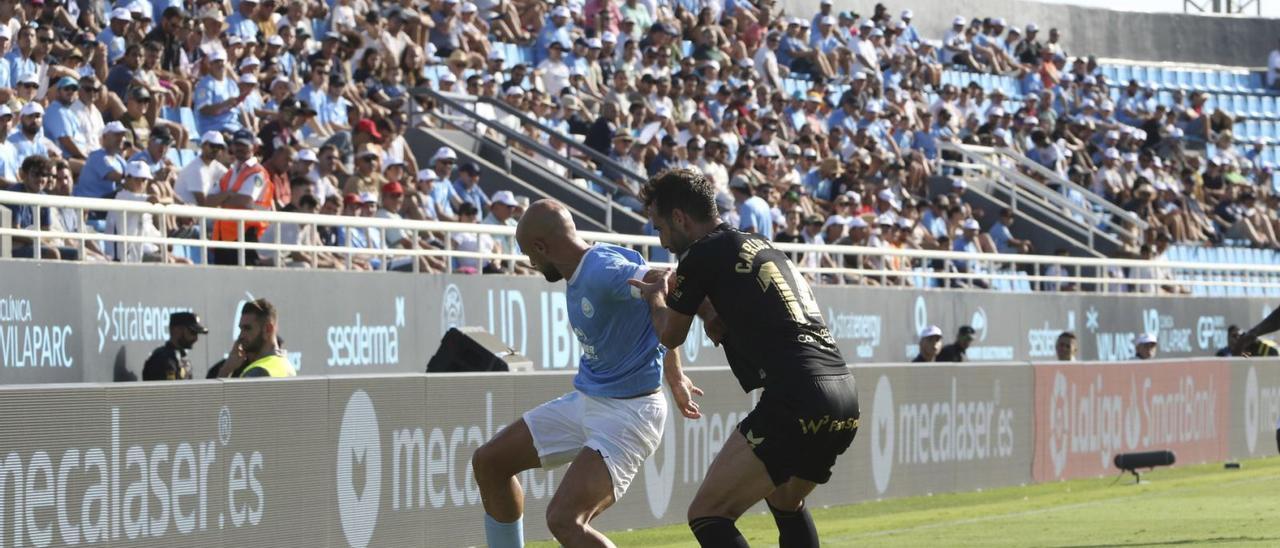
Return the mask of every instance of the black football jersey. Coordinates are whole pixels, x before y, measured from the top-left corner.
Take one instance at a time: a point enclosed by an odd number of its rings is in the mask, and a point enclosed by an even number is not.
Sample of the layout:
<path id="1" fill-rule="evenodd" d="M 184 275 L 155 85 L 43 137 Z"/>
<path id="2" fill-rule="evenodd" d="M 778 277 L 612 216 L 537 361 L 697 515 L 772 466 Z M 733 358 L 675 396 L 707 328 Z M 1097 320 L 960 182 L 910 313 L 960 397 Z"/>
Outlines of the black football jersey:
<path id="1" fill-rule="evenodd" d="M 723 224 L 689 247 L 677 268 L 675 289 L 667 296 L 667 306 L 680 313 L 693 316 L 704 299 L 708 298 L 726 327 L 726 335 L 722 344 L 730 365 L 745 391 L 788 379 L 847 373 L 846 365 L 823 319 L 820 308 L 805 278 L 798 272 L 789 257 L 760 235 L 744 233 Z"/>

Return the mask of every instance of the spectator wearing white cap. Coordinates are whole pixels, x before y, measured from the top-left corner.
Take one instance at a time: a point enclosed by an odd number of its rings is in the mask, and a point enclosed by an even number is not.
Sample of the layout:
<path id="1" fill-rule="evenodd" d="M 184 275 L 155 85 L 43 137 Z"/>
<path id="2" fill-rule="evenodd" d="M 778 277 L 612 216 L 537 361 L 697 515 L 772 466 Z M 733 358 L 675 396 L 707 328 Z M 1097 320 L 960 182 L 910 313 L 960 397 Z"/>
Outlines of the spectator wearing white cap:
<path id="1" fill-rule="evenodd" d="M 436 209 L 436 218 L 442 221 L 453 221 L 457 219 L 455 208 L 464 202 L 452 182 L 453 171 L 457 161 L 457 154 L 451 147 L 443 146 L 436 150 L 428 164 L 436 178 L 431 184 L 430 195 Z"/>
<path id="2" fill-rule="evenodd" d="M 1134 338 L 1135 356 L 1134 360 L 1148 360 L 1155 359 L 1158 353 L 1158 342 L 1156 334 L 1144 332 L 1139 334 Z"/>
<path id="3" fill-rule="evenodd" d="M 226 149 L 225 137 L 219 132 L 210 131 L 202 135 L 200 141 L 200 153 L 197 159 L 188 163 L 178 173 L 175 185 L 175 194 L 182 203 L 203 206 L 215 183 L 221 179 L 229 168 L 220 160 Z"/>
<path id="4" fill-rule="evenodd" d="M 106 27 L 96 36 L 97 42 L 107 45 L 107 62 L 112 65 L 116 64 L 124 54 L 127 46 L 126 34 L 133 23 L 133 19 L 129 10 L 123 7 L 108 10 L 107 16 L 108 20 Z M 11 77 L 16 82 L 16 76 L 11 73 Z"/>
<path id="5" fill-rule="evenodd" d="M 785 34 L 782 38 L 776 51 L 779 63 L 787 67 L 793 72 L 816 75 L 831 79 L 835 74 L 828 61 L 827 57 L 815 48 L 811 48 L 805 35 L 809 24 L 808 20 L 793 19 L 789 23 Z"/>
<path id="6" fill-rule="evenodd" d="M 836 15 L 832 12 L 833 8 L 833 0 L 820 0 L 818 12 L 812 18 L 810 22 L 812 29 L 819 29 L 824 18 L 830 18 L 833 27 Z M 818 33 L 814 32 L 810 39 L 810 46 L 817 47 L 818 42 Z"/>
<path id="7" fill-rule="evenodd" d="M 977 254 L 983 250 L 979 242 L 980 224 L 976 219 L 968 218 L 961 223 L 961 233 L 953 237 L 952 246 L 953 251 Z M 957 270 L 964 273 L 974 273 L 978 265 L 977 261 L 970 259 L 954 260 Z M 977 287 L 988 288 L 987 282 L 979 279 L 971 279 L 970 283 Z"/>
<path id="8" fill-rule="evenodd" d="M 90 153 L 81 171 L 73 192 L 76 197 L 109 198 L 116 190 L 117 184 L 122 182 L 126 169 L 126 161 L 122 155 L 122 144 L 128 131 L 118 120 L 105 125 L 101 139 L 101 148 Z"/>
<path id="9" fill-rule="evenodd" d="M 899 40 L 907 44 L 916 43 L 924 43 L 917 29 L 912 22 L 915 17 L 911 9 L 904 9 L 900 15 L 900 19 L 905 25 L 902 31 Z"/>
<path id="10" fill-rule="evenodd" d="M 918 341 L 919 353 L 912 359 L 912 363 L 928 363 L 935 362 L 942 347 L 943 332 L 938 326 L 930 325 L 920 331 Z"/>
<path id="11" fill-rule="evenodd" d="M 18 172 L 20 167 L 17 150 L 14 144 L 4 138 L 0 143 L 0 187 L 20 183 Z M 0 104 L 0 135 L 8 135 L 13 127 L 13 122 L 16 117 L 13 111 L 6 105 Z"/>
<path id="12" fill-rule="evenodd" d="M 966 26 L 967 20 L 962 16 L 956 16 L 952 22 L 952 26 L 943 37 L 942 44 L 942 61 L 945 65 L 956 64 L 964 65 L 976 72 L 987 72 L 988 66 L 980 61 L 975 54 L 975 44 L 972 43 L 971 38 L 977 32 L 968 30 Z"/>
<path id="13" fill-rule="evenodd" d="M 44 109 L 39 102 L 30 102 L 23 106 L 18 115 L 19 126 L 16 130 L 9 134 L 8 141 L 13 144 L 17 153 L 16 162 L 20 167 L 26 158 L 33 155 L 48 156 L 61 156 L 57 145 L 43 135 L 43 118 L 45 113 Z"/>
<path id="14" fill-rule="evenodd" d="M 237 116 L 237 107 L 243 98 L 237 82 L 227 65 L 228 61 L 226 52 L 217 48 L 206 56 L 206 68 L 208 72 L 198 81 L 194 94 L 193 102 L 195 106 L 197 130 L 203 133 L 209 131 L 234 132 L 242 127 Z"/>
<path id="15" fill-rule="evenodd" d="M 138 202 L 163 203 L 163 200 L 154 193 L 154 187 L 149 189 L 153 177 L 150 169 L 144 162 L 132 162 L 126 165 L 122 187 L 115 195 L 114 199 Z M 162 237 L 165 233 L 157 223 L 157 219 L 150 213 L 130 213 L 126 219 L 122 212 L 114 210 L 107 213 L 107 234 L 154 237 Z M 106 254 L 115 260 L 123 262 L 158 262 L 162 260 L 160 249 L 157 245 L 149 243 L 119 243 L 107 242 Z M 185 259 L 178 260 L 172 257 L 170 262 L 190 262 Z"/>
<path id="16" fill-rule="evenodd" d="M 226 34 L 238 36 L 242 38 L 256 37 L 259 33 L 258 25 L 254 20 L 254 13 L 258 8 L 259 3 L 258 0 L 239 0 L 236 11 L 226 18 Z"/>
<path id="17" fill-rule="evenodd" d="M 549 19 L 549 24 L 544 24 L 534 44 L 532 61 L 535 65 L 541 62 L 552 43 L 557 42 L 564 44 L 570 43 L 572 39 L 571 33 L 575 28 L 568 7 L 563 5 L 558 5 L 551 9 Z"/>
<path id="18" fill-rule="evenodd" d="M 44 135 L 58 144 L 64 156 L 72 163 L 73 171 L 79 172 L 87 155 L 85 151 L 87 147 L 86 135 L 79 118 L 71 108 L 77 97 L 80 83 L 74 78 L 67 75 L 57 80 L 55 92 L 43 119 Z"/>

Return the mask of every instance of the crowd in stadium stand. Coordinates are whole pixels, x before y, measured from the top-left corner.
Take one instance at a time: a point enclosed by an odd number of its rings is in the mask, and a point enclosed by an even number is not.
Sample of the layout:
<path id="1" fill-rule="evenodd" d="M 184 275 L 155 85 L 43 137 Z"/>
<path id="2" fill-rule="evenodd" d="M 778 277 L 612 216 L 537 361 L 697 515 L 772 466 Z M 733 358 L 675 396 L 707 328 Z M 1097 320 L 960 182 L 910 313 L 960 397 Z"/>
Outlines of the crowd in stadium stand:
<path id="1" fill-rule="evenodd" d="M 443 146 L 420 166 L 403 136 L 412 127 L 445 127 L 446 108 L 411 90 L 424 85 L 443 92 L 496 98 L 540 122 L 537 128 L 513 116 L 497 116 L 502 124 L 570 157 L 617 184 L 617 201 L 639 211 L 638 181 L 564 146 L 573 139 L 643 178 L 670 168 L 696 168 L 716 184 L 726 220 L 782 241 L 1002 253 L 1049 253 L 1018 237 L 1011 212 L 976 210 L 966 203 L 963 178 L 948 192 L 930 192 L 925 182 L 933 175 L 954 173 L 940 142 L 1005 146 L 1123 208 L 1118 227 L 1132 215 L 1150 223 L 1146 234 L 1119 233 L 1131 257 L 1158 257 L 1170 243 L 1214 244 L 1229 241 L 1280 249 L 1280 216 L 1262 143 L 1242 148 L 1233 141 L 1233 117 L 1206 107 L 1204 93 L 1174 91 L 1171 105 L 1157 101 L 1155 89 L 1129 81 L 1114 101 L 1097 60 L 1065 51 L 1059 30 L 995 17 L 956 17 L 944 36 L 922 36 L 910 12 L 877 4 L 870 13 L 838 12 L 825 0 L 816 14 L 790 15 L 768 0 L 489 0 L 473 1 L 151 0 L 94 4 L 95 12 L 63 0 L 0 1 L 0 119 L 0 176 L 12 190 L 229 208 L 286 210 L 337 215 L 513 224 L 528 199 L 480 188 L 481 167 Z M 441 246 L 443 235 L 371 230 L 249 225 L 246 238 L 311 243 L 375 248 Z M 85 218 L 38 219 L 46 226 L 196 237 L 203 228 L 186 219 L 148 219 L 122 224 L 92 213 Z M 331 254 L 245 253 L 252 263 L 345 268 L 346 260 Z M 161 261 L 167 254 L 134 244 L 86 251 L 84 259 Z M 1016 90 L 944 82 L 945 70 L 1012 77 Z M 466 233 L 452 237 L 460 250 L 512 251 L 512 242 Z M 908 270 L 911 262 L 866 255 L 843 266 Z M 452 267 L 477 272 L 502 271 L 501 263 L 459 259 Z M 1072 201 L 1088 206 L 1080 192 L 1028 171 Z M 838 266 L 839 258 L 805 254 L 810 266 Z M 437 271 L 447 267 L 440 259 L 419 259 L 420 270 Z M 846 281 L 911 284 L 906 276 Z M 382 260 L 362 257 L 354 268 L 382 268 Z M 30 208 L 14 207 L 19 219 L 34 223 Z M 413 259 L 400 259 L 385 266 L 409 270 Z M 959 261 L 936 267 L 963 271 L 969 265 Z M 503 58 L 524 47 L 530 59 Z M 48 157 L 28 172 L 26 158 Z M 233 250 L 214 262 L 238 261 Z M 62 256 L 56 241 L 45 256 Z"/>

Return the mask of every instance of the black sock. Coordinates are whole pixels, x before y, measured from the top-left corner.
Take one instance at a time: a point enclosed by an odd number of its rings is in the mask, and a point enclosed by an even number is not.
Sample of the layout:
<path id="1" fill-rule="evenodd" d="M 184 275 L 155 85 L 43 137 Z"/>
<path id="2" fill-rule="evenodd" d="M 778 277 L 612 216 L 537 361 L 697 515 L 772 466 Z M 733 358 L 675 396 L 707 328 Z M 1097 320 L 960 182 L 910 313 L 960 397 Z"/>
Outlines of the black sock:
<path id="1" fill-rule="evenodd" d="M 798 511 L 786 511 L 778 509 L 766 501 L 779 531 L 779 548 L 815 548 L 819 546 L 819 539 L 815 524 L 807 508 L 803 506 Z"/>
<path id="2" fill-rule="evenodd" d="M 734 520 L 722 517 L 703 517 L 693 519 L 688 523 L 699 543 L 703 548 L 749 548 L 748 543 L 734 525 Z"/>

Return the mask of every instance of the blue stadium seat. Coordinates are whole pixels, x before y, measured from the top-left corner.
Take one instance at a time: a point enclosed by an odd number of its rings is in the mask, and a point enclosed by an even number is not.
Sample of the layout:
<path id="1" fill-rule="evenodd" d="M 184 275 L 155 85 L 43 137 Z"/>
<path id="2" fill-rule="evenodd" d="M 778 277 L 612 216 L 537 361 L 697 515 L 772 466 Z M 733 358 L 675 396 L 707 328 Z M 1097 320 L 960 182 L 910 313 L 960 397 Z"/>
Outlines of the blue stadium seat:
<path id="1" fill-rule="evenodd" d="M 1251 72 L 1246 75 L 1247 81 L 1247 86 L 1250 91 L 1258 92 L 1266 89 L 1265 82 L 1264 73 L 1258 72 Z"/>
<path id="2" fill-rule="evenodd" d="M 1178 82 L 1180 70 L 1174 69 L 1160 69 L 1160 85 L 1167 89 L 1176 89 L 1180 87 Z"/>
<path id="3" fill-rule="evenodd" d="M 181 107 L 179 110 L 179 118 L 177 121 L 188 133 L 188 135 L 200 135 L 196 125 L 194 113 L 190 107 Z"/>
<path id="4" fill-rule="evenodd" d="M 1234 88 L 1236 91 L 1247 92 L 1252 90 L 1249 73 L 1232 73 Z"/>
<path id="5" fill-rule="evenodd" d="M 1208 73 L 1200 70 L 1190 71 L 1190 79 L 1189 83 L 1191 88 L 1203 90 L 1209 89 L 1208 80 Z"/>
<path id="6" fill-rule="evenodd" d="M 168 160 L 174 164 L 179 166 L 183 165 L 181 156 L 178 149 L 175 147 L 170 147 L 165 155 Z"/>
<path id="7" fill-rule="evenodd" d="M 1104 64 L 1100 66 L 1101 74 L 1114 84 L 1119 83 L 1118 68 L 1117 66 Z"/>
<path id="8" fill-rule="evenodd" d="M 1144 66 L 1133 66 L 1131 69 L 1130 80 L 1136 80 L 1140 85 L 1144 85 L 1149 82 L 1148 75 L 1148 68 Z"/>
<path id="9" fill-rule="evenodd" d="M 1115 67 L 1116 72 L 1115 74 L 1116 82 L 1119 84 L 1127 85 L 1128 81 L 1133 78 L 1133 74 L 1132 67 L 1128 65 L 1119 65 Z"/>
<path id="10" fill-rule="evenodd" d="M 1251 118 L 1256 118 L 1254 119 L 1262 118 L 1262 106 L 1260 97 L 1257 95 L 1248 95 L 1246 96 L 1247 115 Z"/>
<path id="11" fill-rule="evenodd" d="M 682 50 L 682 55 L 686 57 L 692 56 L 693 50 L 693 42 L 688 40 L 684 40 L 681 44 Z"/>

